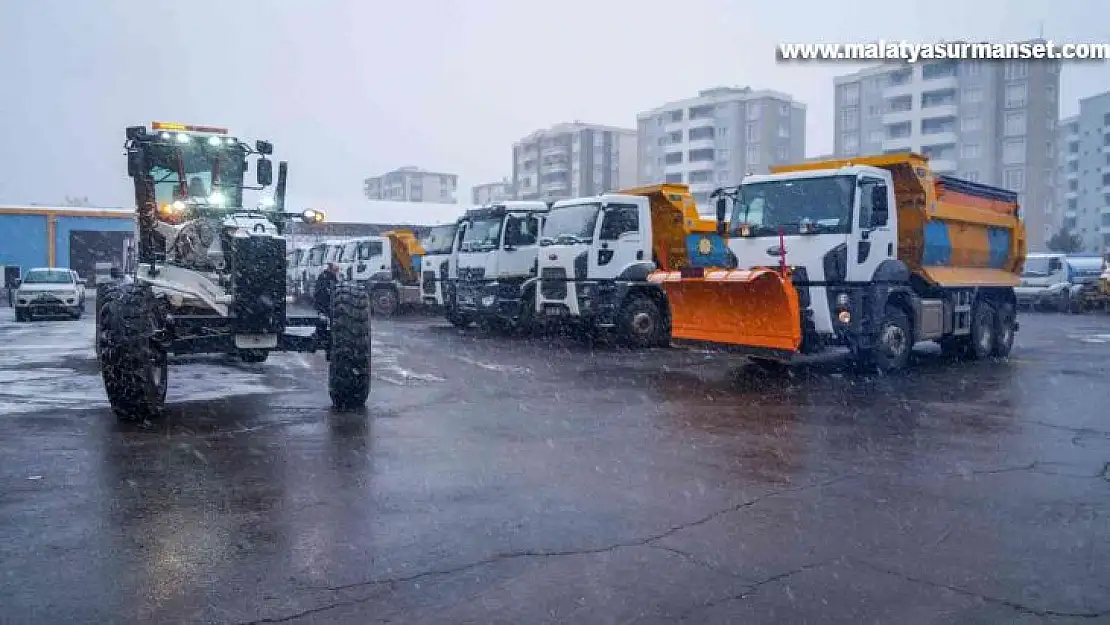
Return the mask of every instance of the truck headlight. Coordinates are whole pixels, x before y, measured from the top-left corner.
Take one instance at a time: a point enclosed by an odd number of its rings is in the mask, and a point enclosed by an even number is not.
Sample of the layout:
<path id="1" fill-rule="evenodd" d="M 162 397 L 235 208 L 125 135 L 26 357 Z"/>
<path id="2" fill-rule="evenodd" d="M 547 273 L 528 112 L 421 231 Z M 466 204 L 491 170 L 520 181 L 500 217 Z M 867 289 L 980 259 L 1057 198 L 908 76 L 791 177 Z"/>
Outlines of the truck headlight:
<path id="1" fill-rule="evenodd" d="M 838 320 L 843 324 L 849 324 L 851 321 L 851 316 L 850 312 L 846 311 L 841 311 L 838 315 Z"/>

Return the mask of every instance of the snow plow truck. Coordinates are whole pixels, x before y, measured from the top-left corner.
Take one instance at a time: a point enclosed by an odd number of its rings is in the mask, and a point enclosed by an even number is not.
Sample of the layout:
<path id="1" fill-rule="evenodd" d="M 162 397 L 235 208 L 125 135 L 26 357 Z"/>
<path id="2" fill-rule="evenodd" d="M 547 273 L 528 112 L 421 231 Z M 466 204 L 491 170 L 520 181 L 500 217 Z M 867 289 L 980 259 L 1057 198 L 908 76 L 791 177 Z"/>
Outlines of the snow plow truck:
<path id="1" fill-rule="evenodd" d="M 672 339 L 713 344 L 740 352 L 763 364 L 779 364 L 833 346 L 846 346 L 858 361 L 885 372 L 906 366 L 914 343 L 935 340 L 946 353 L 977 359 L 1009 354 L 1017 327 L 1014 287 L 1019 283 L 1027 245 L 1016 192 L 933 173 L 926 157 L 911 152 L 773 167 L 770 174 L 747 176 L 739 186 L 715 191 L 718 227 L 727 237 L 730 256 L 724 267 L 653 271 L 649 279 L 661 285 L 671 308 Z"/>

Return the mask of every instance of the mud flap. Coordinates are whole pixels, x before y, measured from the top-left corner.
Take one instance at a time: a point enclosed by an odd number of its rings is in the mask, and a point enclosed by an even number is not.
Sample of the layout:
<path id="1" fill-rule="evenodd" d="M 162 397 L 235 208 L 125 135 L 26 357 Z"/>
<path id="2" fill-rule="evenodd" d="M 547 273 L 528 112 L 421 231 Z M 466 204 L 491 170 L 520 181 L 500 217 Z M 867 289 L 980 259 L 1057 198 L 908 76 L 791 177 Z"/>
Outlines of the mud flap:
<path id="1" fill-rule="evenodd" d="M 802 334 L 798 293 L 788 278 L 773 270 L 757 269 L 753 270 L 707 270 L 699 277 L 684 276 L 678 271 L 654 272 L 648 280 L 659 284 L 666 294 L 671 314 L 672 338 L 680 340 L 702 341 L 751 349 L 793 353 L 798 351 Z"/>

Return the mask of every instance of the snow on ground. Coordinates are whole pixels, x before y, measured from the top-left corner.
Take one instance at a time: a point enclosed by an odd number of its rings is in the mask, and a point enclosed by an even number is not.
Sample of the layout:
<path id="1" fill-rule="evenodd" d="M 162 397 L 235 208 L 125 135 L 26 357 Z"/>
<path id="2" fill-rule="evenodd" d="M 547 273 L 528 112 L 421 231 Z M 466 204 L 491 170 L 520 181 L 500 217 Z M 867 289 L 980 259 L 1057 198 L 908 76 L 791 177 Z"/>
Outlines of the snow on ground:
<path id="1" fill-rule="evenodd" d="M 15 324 L 11 308 L 0 308 L 0 415 L 55 409 L 104 408 L 108 405 L 94 355 L 94 321 L 89 315 L 78 321 L 36 321 Z M 171 365 L 167 401 L 208 400 L 251 394 L 267 394 L 292 390 L 297 379 L 304 376 L 304 371 L 312 366 L 308 356 L 297 354 L 273 354 L 267 364 L 246 365 L 217 357 Z"/>

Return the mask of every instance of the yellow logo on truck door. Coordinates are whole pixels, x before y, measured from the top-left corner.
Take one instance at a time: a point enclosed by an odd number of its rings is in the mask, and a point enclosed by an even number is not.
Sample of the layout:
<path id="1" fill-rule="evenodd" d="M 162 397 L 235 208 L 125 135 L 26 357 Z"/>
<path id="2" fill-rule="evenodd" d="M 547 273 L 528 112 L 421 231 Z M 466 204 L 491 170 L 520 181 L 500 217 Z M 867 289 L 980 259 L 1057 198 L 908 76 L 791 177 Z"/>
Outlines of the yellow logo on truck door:
<path id="1" fill-rule="evenodd" d="M 699 253 L 704 256 L 709 255 L 712 251 L 713 247 L 712 242 L 708 237 L 702 237 L 698 243 L 698 247 L 697 248 Z"/>

